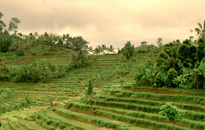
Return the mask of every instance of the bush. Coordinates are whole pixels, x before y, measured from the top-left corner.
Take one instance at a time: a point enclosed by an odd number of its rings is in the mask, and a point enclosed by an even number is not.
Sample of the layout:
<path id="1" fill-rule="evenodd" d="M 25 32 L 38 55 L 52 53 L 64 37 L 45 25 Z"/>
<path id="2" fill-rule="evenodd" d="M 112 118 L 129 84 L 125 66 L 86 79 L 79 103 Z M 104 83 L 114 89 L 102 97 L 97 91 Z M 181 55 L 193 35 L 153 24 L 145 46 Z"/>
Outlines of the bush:
<path id="1" fill-rule="evenodd" d="M 73 69 L 87 66 L 89 65 L 88 58 L 85 53 L 85 51 L 84 53 L 81 49 L 77 54 L 74 54 L 72 55 L 72 59 L 70 67 Z"/>
<path id="2" fill-rule="evenodd" d="M 133 57 L 135 51 L 134 50 L 134 45 L 131 45 L 131 43 L 129 40 L 122 49 L 121 51 L 124 57 L 129 61 L 131 58 L 132 57 Z"/>
<path id="3" fill-rule="evenodd" d="M 49 63 L 43 62 L 39 62 L 39 61 L 30 65 L 24 66 L 18 69 L 18 74 L 17 72 L 14 78 L 14 81 L 19 82 L 37 82 L 41 81 L 43 82 L 47 82 L 53 79 L 54 78 L 60 78 L 64 76 L 68 69 L 68 67 L 62 66 L 57 67 L 57 66 L 52 65 Z"/>
<path id="4" fill-rule="evenodd" d="M 178 73 L 174 68 L 173 68 L 169 69 L 169 70 L 167 74 L 167 86 L 170 87 L 175 87 L 177 86 L 173 83 L 173 79 L 177 77 Z"/>
<path id="5" fill-rule="evenodd" d="M 4 65 L 0 63 L 0 81 L 9 81 L 10 79 L 10 70 Z"/>
<path id="6" fill-rule="evenodd" d="M 173 126 L 176 121 L 181 121 L 182 119 L 182 112 L 175 106 L 171 103 L 167 103 L 161 107 L 160 110 L 162 111 L 159 112 L 162 116 L 166 116 L 169 120 L 169 121 L 173 123 Z"/>
<path id="7" fill-rule="evenodd" d="M 0 34 L 0 52 L 4 52 L 2 53 L 8 52 L 12 42 L 12 37 L 8 35 L 4 34 Z"/>

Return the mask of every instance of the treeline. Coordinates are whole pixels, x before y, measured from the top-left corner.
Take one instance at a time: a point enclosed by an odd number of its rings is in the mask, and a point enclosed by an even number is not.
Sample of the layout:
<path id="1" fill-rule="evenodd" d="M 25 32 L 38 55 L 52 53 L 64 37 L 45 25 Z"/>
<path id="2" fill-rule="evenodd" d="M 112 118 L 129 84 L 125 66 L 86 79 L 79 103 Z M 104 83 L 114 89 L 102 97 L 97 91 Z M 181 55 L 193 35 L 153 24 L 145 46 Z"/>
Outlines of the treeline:
<path id="1" fill-rule="evenodd" d="M 98 56 L 93 55 L 89 56 L 87 54 L 88 46 L 88 42 L 80 36 L 76 37 L 71 37 L 68 33 L 61 36 L 56 34 L 49 34 L 46 32 L 40 36 L 37 32 L 35 33 L 30 33 L 29 35 L 25 35 L 21 33 L 18 33 L 18 25 L 20 22 L 19 18 L 13 17 L 10 21 L 8 26 L 1 20 L 3 15 L 0 11 L 0 69 L 0 81 L 26 82 L 48 82 L 55 78 L 62 78 L 70 70 L 81 67 L 89 66 Z M 33 48 L 39 48 L 39 44 L 44 48 L 49 48 L 50 52 L 55 52 L 58 47 L 60 47 L 75 51 L 73 52 L 71 62 L 66 65 L 57 66 L 47 62 L 38 61 L 33 63 L 29 65 L 23 65 L 17 68 L 10 68 L 3 64 L 4 59 L 11 59 L 16 58 L 19 56 L 24 56 L 26 51 L 30 49 L 32 54 L 30 55 L 36 55 L 36 52 L 33 51 Z M 49 53 L 45 51 L 45 54 Z"/>
<path id="2" fill-rule="evenodd" d="M 40 44 L 43 45 L 49 46 L 50 48 L 50 50 L 55 50 L 56 47 L 63 47 L 76 51 L 82 50 L 86 50 L 88 47 L 88 42 L 85 40 L 80 36 L 75 37 L 71 37 L 69 34 L 65 34 L 61 36 L 56 34 L 49 34 L 46 32 L 43 34 L 39 35 L 37 32 L 33 33 L 29 33 L 29 35 L 25 35 L 21 33 L 18 32 L 18 25 L 21 21 L 18 18 L 14 17 L 10 20 L 9 25 L 6 25 L 4 21 L 2 21 L 3 14 L 0 11 L 0 52 L 3 53 L 10 52 L 14 52 L 18 55 L 20 56 L 24 55 L 24 53 L 26 49 L 34 47 Z"/>
<path id="3" fill-rule="evenodd" d="M 152 62 L 148 60 L 145 64 L 145 65 L 141 72 L 137 72 L 135 80 L 136 81 L 136 85 L 143 85 L 156 87 L 187 88 L 203 89 L 205 87 L 204 83 L 205 79 L 205 60 L 204 56 L 205 52 L 205 20 L 203 27 L 199 22 L 199 28 L 195 28 L 195 32 L 196 31 L 198 35 L 198 39 L 193 41 L 192 39 L 186 39 L 185 41 L 181 42 L 178 40 L 166 44 L 162 47 L 163 49 L 159 54 L 156 59 L 156 63 Z"/>
<path id="4" fill-rule="evenodd" d="M 3 16 L 3 15 L 0 11 L 0 53 L 12 52 L 16 53 L 17 56 L 21 56 L 25 55 L 25 51 L 39 45 L 39 44 L 50 48 L 50 51 L 55 51 L 57 47 L 63 47 L 74 51 L 78 51 L 82 50 L 86 52 L 86 53 L 91 52 L 94 54 L 99 54 L 104 52 L 105 51 L 114 52 L 114 48 L 111 44 L 110 47 L 106 47 L 106 45 L 98 46 L 95 48 L 89 47 L 88 44 L 89 42 L 84 39 L 80 36 L 75 37 L 71 37 L 69 34 L 65 34 L 61 35 L 50 33 L 50 34 L 46 32 L 43 34 L 38 34 L 38 32 L 32 33 L 27 34 L 29 35 L 25 35 L 19 32 L 18 31 L 18 25 L 21 21 L 18 18 L 14 17 L 10 20 L 8 27 L 7 26 L 4 21 L 1 20 Z M 35 55 L 35 52 L 32 52 L 32 55 Z"/>

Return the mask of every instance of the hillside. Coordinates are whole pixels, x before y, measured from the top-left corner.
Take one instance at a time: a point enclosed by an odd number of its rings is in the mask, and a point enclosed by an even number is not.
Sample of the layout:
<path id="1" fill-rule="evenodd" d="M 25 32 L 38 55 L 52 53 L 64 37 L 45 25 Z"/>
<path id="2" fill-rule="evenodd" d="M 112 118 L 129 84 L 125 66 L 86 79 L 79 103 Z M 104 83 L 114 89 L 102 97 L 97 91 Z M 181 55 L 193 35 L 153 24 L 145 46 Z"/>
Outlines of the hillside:
<path id="1" fill-rule="evenodd" d="M 0 127 L 1 130 L 32 130 L 36 129 L 41 130 L 53 130 L 57 129 L 74 130 L 136 130 L 155 129 L 159 130 L 172 129 L 173 126 L 166 117 L 160 115 L 159 112 L 161 106 L 168 102 L 173 102 L 183 113 L 183 120 L 176 123 L 176 130 L 195 129 L 200 130 L 204 129 L 204 95 L 203 91 L 198 90 L 167 88 L 158 88 L 142 86 L 136 86 L 135 78 L 137 73 L 139 73 L 148 59 L 154 62 L 161 49 L 153 46 L 141 46 L 136 48 L 135 47 L 136 55 L 132 58 L 131 62 L 123 62 L 120 54 L 106 55 L 98 56 L 90 65 L 90 66 L 78 68 L 68 71 L 64 77 L 54 79 L 48 82 L 28 83 L 2 81 L 0 84 L 1 98 L 1 110 L 2 114 L 1 119 L 2 127 Z M 70 63 L 72 51 L 63 50 L 60 54 L 48 55 L 33 55 L 23 56 L 5 61 L 5 64 L 9 67 L 14 68 L 18 68 L 19 66 L 31 64 L 36 61 L 48 61 L 57 66 Z M 92 100 L 93 108 L 97 113 L 93 114 L 90 108 L 89 98 L 86 95 L 87 87 L 89 79 L 94 79 L 93 83 L 95 95 L 94 95 Z M 57 104 L 53 104 L 53 102 L 57 102 Z"/>

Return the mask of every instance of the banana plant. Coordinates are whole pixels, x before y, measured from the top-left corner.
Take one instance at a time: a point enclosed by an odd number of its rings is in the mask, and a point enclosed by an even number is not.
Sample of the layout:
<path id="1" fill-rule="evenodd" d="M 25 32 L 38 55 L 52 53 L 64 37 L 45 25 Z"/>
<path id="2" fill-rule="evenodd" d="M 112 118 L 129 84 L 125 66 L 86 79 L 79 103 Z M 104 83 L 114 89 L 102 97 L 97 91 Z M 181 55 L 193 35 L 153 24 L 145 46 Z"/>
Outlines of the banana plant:
<path id="1" fill-rule="evenodd" d="M 179 87 L 179 85 L 186 82 L 186 80 L 184 76 L 185 75 L 181 75 L 177 76 L 177 77 L 173 79 L 173 83 L 177 86 L 178 89 Z"/>
<path id="2" fill-rule="evenodd" d="M 199 76 L 203 76 L 201 77 L 205 78 L 205 62 L 202 60 L 199 64 L 199 62 L 195 64 L 194 68 L 189 70 L 189 71 L 186 72 L 185 76 L 190 78 L 190 80 L 192 80 L 195 86 L 194 87 L 198 89 L 199 89 Z"/>
<path id="3" fill-rule="evenodd" d="M 144 71 L 144 74 L 142 78 L 141 79 L 147 84 L 145 85 L 149 87 L 151 83 L 151 73 L 150 69 L 146 68 Z"/>

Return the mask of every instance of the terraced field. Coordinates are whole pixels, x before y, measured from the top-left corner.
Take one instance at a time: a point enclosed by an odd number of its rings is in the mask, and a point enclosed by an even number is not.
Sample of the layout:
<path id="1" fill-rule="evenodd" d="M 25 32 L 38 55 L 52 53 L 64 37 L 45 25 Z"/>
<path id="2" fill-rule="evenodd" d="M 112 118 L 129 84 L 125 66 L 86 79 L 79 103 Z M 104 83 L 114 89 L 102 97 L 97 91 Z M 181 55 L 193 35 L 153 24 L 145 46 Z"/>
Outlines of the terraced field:
<path id="1" fill-rule="evenodd" d="M 51 102 L 54 101 L 58 101 L 59 106 L 60 105 L 64 105 L 67 101 L 76 99 L 80 99 L 81 97 L 85 95 L 85 86 L 90 78 L 93 76 L 98 76 L 98 77 L 102 75 L 101 72 L 110 68 L 118 63 L 120 59 L 119 55 L 114 55 L 111 57 L 107 55 L 105 55 L 96 60 L 91 66 L 83 68 L 70 71 L 65 77 L 61 79 L 57 79 L 51 82 L 47 83 L 35 83 L 37 84 L 29 83 L 20 83 L 2 82 L 0 83 L 0 87 L 3 88 L 9 88 L 13 93 L 12 92 L 12 97 L 8 99 L 5 99 L 1 104 L 5 110 L 5 111 L 20 110 L 25 107 L 29 106 L 33 107 L 33 105 L 36 106 L 45 106 L 41 109 L 45 109 L 50 106 Z M 106 80 L 111 80 L 109 79 L 105 79 L 105 78 L 102 80 L 98 80 L 94 83 L 96 87 L 95 91 L 97 92 L 99 87 L 104 84 Z M 9 118 L 5 117 L 4 123 L 10 122 Z M 109 64 L 99 65 L 106 62 L 109 62 Z M 31 103 L 28 103 L 27 98 L 28 96 L 29 98 Z M 15 118 L 19 118 L 20 117 L 15 115 L 14 119 Z M 18 61 L 14 62 L 18 64 Z M 21 113 L 24 114 L 24 112 Z M 39 56 L 34 56 L 37 57 Z"/>
<path id="2" fill-rule="evenodd" d="M 148 129 L 165 130 L 169 130 L 173 129 L 173 125 L 163 116 L 159 115 L 160 107 L 167 102 L 173 102 L 179 109 L 183 111 L 183 120 L 179 122 L 176 122 L 176 130 L 188 130 L 192 129 L 199 130 L 204 130 L 204 120 L 205 116 L 204 111 L 205 110 L 204 103 L 204 93 L 201 91 L 170 89 L 161 89 L 142 87 L 133 88 L 133 85 L 135 81 L 133 80 L 140 64 L 136 64 L 131 70 L 129 74 L 117 79 L 110 73 L 114 65 L 118 64 L 120 57 L 119 55 L 105 55 L 93 62 L 91 66 L 74 70 L 68 73 L 67 76 L 61 79 L 57 79 L 48 83 L 28 84 L 14 84 L 5 82 L 0 84 L 1 87 L 7 87 L 14 90 L 16 94 L 15 100 L 10 99 L 10 103 L 5 101 L 5 104 L 11 104 L 18 101 L 26 102 L 26 96 L 30 97 L 34 103 L 34 106 L 30 105 L 26 108 L 19 107 L 19 111 L 15 111 L 8 113 L 2 115 L 2 126 L 0 129 L 5 130 L 57 130 L 61 129 L 68 130 L 144 130 Z M 97 112 L 94 114 L 91 112 L 88 98 L 85 96 L 86 84 L 91 77 L 96 77 L 96 81 L 94 83 L 94 87 L 96 94 L 93 98 L 92 105 L 93 103 L 93 109 Z M 59 105 L 55 107 L 50 107 L 51 101 L 58 101 Z M 125 83 L 121 86 L 120 80 L 125 80 Z"/>

